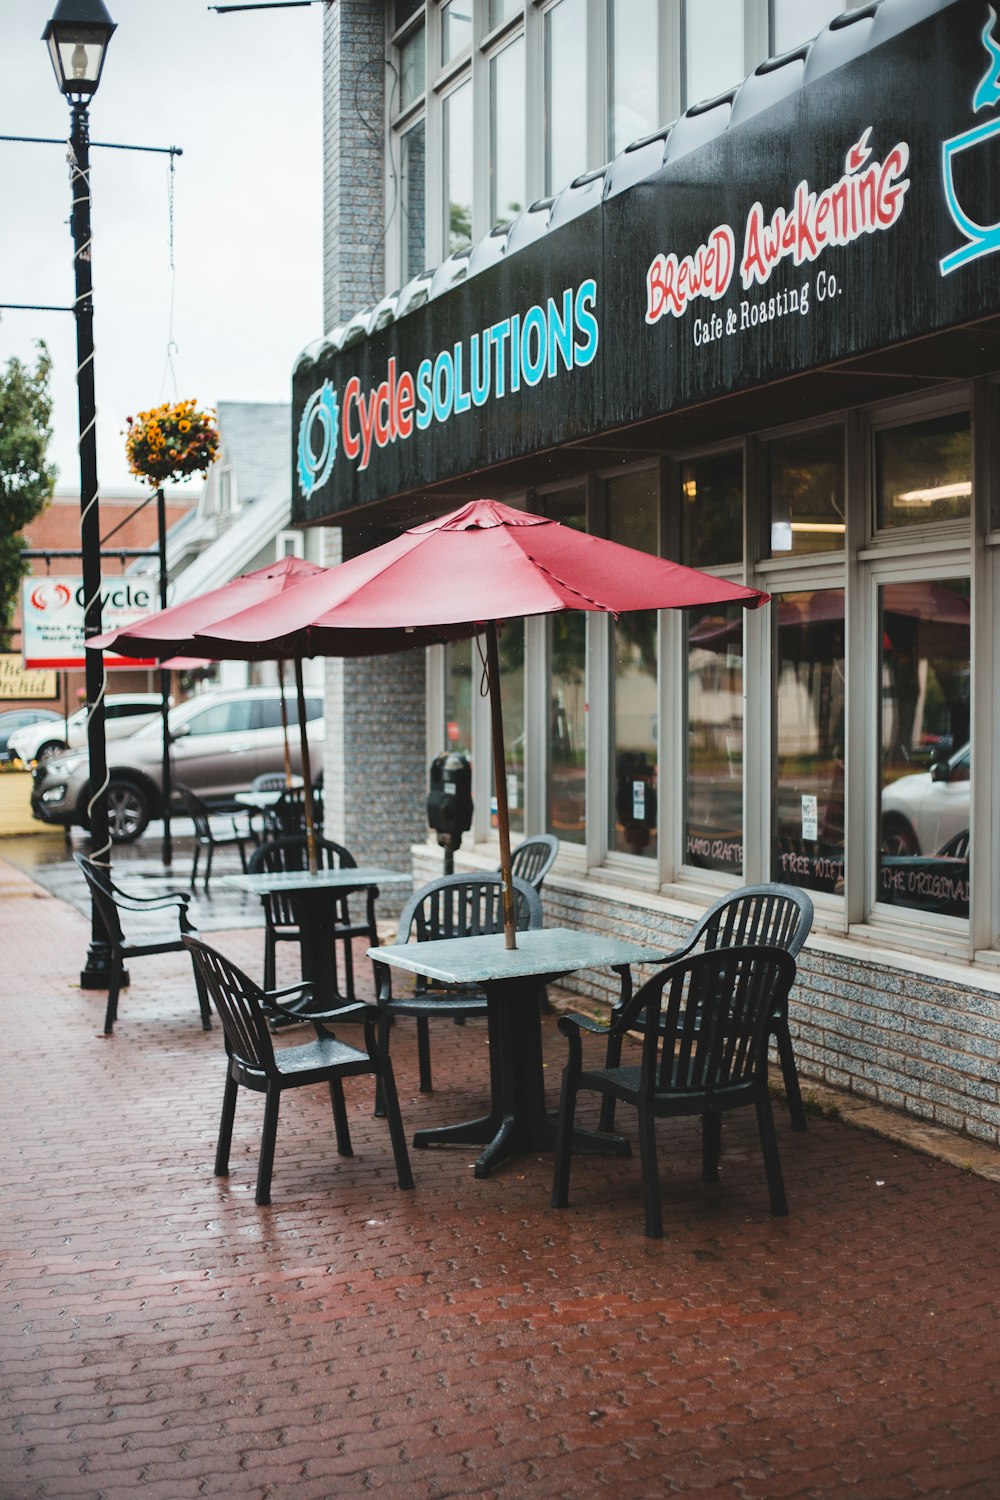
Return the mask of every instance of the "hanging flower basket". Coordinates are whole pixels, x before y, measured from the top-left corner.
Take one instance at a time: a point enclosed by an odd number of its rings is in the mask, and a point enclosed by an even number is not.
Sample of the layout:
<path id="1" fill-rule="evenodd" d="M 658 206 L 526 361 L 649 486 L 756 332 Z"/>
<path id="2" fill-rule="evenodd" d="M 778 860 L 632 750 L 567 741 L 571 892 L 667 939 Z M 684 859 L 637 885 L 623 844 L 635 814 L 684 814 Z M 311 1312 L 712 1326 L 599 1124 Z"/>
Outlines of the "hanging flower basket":
<path id="1" fill-rule="evenodd" d="M 165 404 L 127 419 L 126 452 L 131 472 L 157 487 L 169 482 L 181 481 L 208 469 L 217 457 L 219 436 L 215 411 L 198 410 L 193 399 L 172 404 Z"/>

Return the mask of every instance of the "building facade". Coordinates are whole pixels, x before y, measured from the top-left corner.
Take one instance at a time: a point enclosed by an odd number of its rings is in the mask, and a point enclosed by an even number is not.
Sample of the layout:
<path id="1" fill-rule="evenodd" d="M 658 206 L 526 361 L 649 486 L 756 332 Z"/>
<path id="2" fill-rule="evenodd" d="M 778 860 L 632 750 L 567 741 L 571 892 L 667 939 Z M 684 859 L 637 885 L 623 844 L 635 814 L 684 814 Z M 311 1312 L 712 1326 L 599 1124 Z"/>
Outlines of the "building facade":
<path id="1" fill-rule="evenodd" d="M 778 879 L 810 889 L 817 921 L 801 962 L 793 1022 L 802 1073 L 995 1142 L 1000 1141 L 1000 726 L 996 702 L 1000 473 L 997 445 L 1000 208 L 1000 28 L 986 0 L 878 0 L 847 11 L 837 3 L 645 0 L 476 0 L 380 5 L 340 0 L 326 27 L 326 332 L 298 360 L 293 379 L 294 516 L 300 524 L 336 527 L 346 557 L 406 525 L 484 494 L 768 591 L 772 605 L 752 614 L 569 615 L 507 622 L 501 643 L 513 831 L 557 833 L 561 858 L 546 884 L 547 921 L 615 928 L 670 945 L 721 888 Z M 325 776 L 340 787 L 340 838 L 382 858 L 406 855 L 425 879 L 442 868 L 421 820 L 428 761 L 445 747 L 471 753 L 476 813 L 466 860 L 495 864 L 488 720 L 474 644 L 394 660 L 330 663 L 327 689 L 339 726 Z"/>

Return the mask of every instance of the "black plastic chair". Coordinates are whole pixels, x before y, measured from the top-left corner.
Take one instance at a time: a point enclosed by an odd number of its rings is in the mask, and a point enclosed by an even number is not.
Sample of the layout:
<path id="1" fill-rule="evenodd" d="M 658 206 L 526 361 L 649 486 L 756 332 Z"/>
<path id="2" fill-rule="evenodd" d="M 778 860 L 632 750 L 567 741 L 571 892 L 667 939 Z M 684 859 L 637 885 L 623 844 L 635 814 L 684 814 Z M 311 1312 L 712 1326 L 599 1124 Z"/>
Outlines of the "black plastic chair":
<path id="1" fill-rule="evenodd" d="M 503 931 L 503 883 L 498 875 L 460 873 L 436 879 L 413 894 L 400 916 L 397 942 L 444 940 Z M 428 1021 L 436 1016 L 461 1021 L 487 1016 L 487 999 L 482 991 L 439 984 L 417 975 L 414 993 L 397 997 L 392 996 L 390 969 L 376 961 L 377 997 L 382 1017 L 382 1041 L 387 1050 L 390 1021 L 399 1016 L 416 1018 L 420 1092 L 433 1092 Z M 544 924 L 541 900 L 533 887 L 515 877 L 515 916 L 518 930 L 538 929 Z M 491 1071 L 500 1065 L 491 1048 Z M 493 1090 L 493 1098 L 502 1097 L 498 1088 Z"/>
<path id="2" fill-rule="evenodd" d="M 559 849 L 559 839 L 552 835 L 544 834 L 531 837 L 525 840 L 512 851 L 511 862 L 513 876 L 523 880 L 540 892 L 545 877 L 555 862 Z"/>
<path id="3" fill-rule="evenodd" d="M 365 937 L 372 948 L 378 945 L 375 911 L 376 889 L 367 889 L 366 894 L 366 912 L 364 920 L 352 921 L 349 906 L 350 891 L 331 897 L 331 910 L 335 915 L 329 934 L 336 962 L 337 943 L 343 945 L 344 999 L 356 1001 L 352 943 L 354 937 Z M 265 923 L 264 989 L 272 989 L 276 981 L 276 945 L 282 941 L 300 941 L 300 931 L 293 900 L 288 894 L 274 892 L 263 898 Z M 308 867 L 307 841 L 304 835 L 289 838 L 268 840 L 252 854 L 247 873 L 302 870 Z M 332 841 L 316 838 L 317 868 L 354 868 L 357 862 L 349 850 Z"/>
<path id="4" fill-rule="evenodd" d="M 177 784 L 175 789 L 194 825 L 194 851 L 190 881 L 191 887 L 195 886 L 202 848 L 207 850 L 203 886 L 204 890 L 208 890 L 214 852 L 217 847 L 238 847 L 242 870 L 247 871 L 246 846 L 256 844 L 257 840 L 248 822 L 243 828 L 237 822 L 235 816 L 229 819 L 232 832 L 221 832 L 212 827 L 210 811 L 206 803 L 188 786 Z"/>
<path id="5" fill-rule="evenodd" d="M 798 955 L 811 929 L 814 907 L 806 891 L 784 884 L 768 883 L 739 888 L 716 901 L 698 921 L 687 943 L 667 958 L 672 963 L 699 950 L 707 951 L 734 946 L 766 944 L 782 948 L 794 958 Z M 770 1028 L 777 1047 L 792 1129 L 803 1132 L 807 1127 L 793 1047 L 788 1025 L 787 1006 L 777 1008 Z M 612 1024 L 606 1066 L 612 1068 L 619 1064 L 623 1033 Z M 614 1103 L 609 1096 L 602 1110 L 601 1129 L 612 1130 Z M 632 1029 L 644 1031 L 643 1015 L 638 1011 Z M 616 1021 L 621 1005 L 612 1011 L 612 1023 Z M 628 1003 L 627 990 L 622 1003 Z"/>
<path id="6" fill-rule="evenodd" d="M 582 1089 L 634 1106 L 638 1114 L 646 1235 L 658 1239 L 663 1233 L 655 1134 L 655 1120 L 669 1116 L 700 1115 L 702 1119 L 702 1179 L 717 1181 L 724 1111 L 751 1105 L 755 1107 L 773 1215 L 784 1216 L 788 1211 L 768 1087 L 767 1064 L 768 1035 L 775 1015 L 787 1007 L 787 997 L 797 969 L 788 951 L 771 946 L 721 947 L 675 962 L 646 982 L 622 1009 L 613 1026 L 619 1037 L 644 1017 L 642 1065 L 583 1069 L 581 1031 L 603 1034 L 604 1027 L 584 1016 L 562 1016 L 558 1025 L 569 1040 L 569 1060 L 563 1074 L 552 1203 L 557 1208 L 567 1206 L 577 1096 Z"/>
<path id="7" fill-rule="evenodd" d="M 263 825 L 265 840 L 303 836 L 306 832 L 305 793 L 303 786 L 284 787 L 278 801 L 264 812 Z M 317 783 L 312 790 L 312 799 L 314 830 L 318 835 L 323 833 L 324 812 L 322 786 Z"/>
<path id="8" fill-rule="evenodd" d="M 124 891 L 111 880 L 109 869 L 76 852 L 74 858 L 86 880 L 111 949 L 111 964 L 104 1027 L 104 1035 L 111 1035 L 117 1015 L 119 995 L 125 962 L 138 957 L 184 951 L 184 938 L 189 935 L 197 936 L 197 930 L 187 914 L 191 896 L 185 892 L 173 892 L 150 896 L 137 895 Z M 171 936 L 157 936 L 148 932 L 137 939 L 125 934 L 120 914 L 148 917 L 156 913 L 171 910 L 177 913 L 178 932 Z M 211 1028 L 210 1010 L 199 972 L 195 966 L 194 975 L 203 1029 Z"/>
<path id="9" fill-rule="evenodd" d="M 307 1004 L 312 996 L 311 985 L 301 985 L 267 995 L 216 950 L 188 936 L 184 945 L 189 949 L 223 1025 L 228 1063 L 214 1174 L 227 1177 L 237 1094 L 240 1086 L 266 1095 L 255 1199 L 260 1206 L 269 1203 L 280 1098 L 283 1091 L 325 1081 L 330 1089 L 338 1154 L 351 1157 L 352 1151 L 342 1080 L 352 1075 L 373 1074 L 383 1101 L 400 1188 L 414 1187 L 390 1059 L 379 1047 L 376 1038 L 377 1014 L 372 1006 L 353 1005 L 326 1012 L 308 1011 L 316 1038 L 303 1045 L 274 1049 L 269 1030 L 268 1020 L 279 1015 L 301 1022 L 301 1014 L 279 1002 L 281 997 L 298 993 Z M 364 1021 L 365 1052 L 338 1041 L 325 1022 Z"/>

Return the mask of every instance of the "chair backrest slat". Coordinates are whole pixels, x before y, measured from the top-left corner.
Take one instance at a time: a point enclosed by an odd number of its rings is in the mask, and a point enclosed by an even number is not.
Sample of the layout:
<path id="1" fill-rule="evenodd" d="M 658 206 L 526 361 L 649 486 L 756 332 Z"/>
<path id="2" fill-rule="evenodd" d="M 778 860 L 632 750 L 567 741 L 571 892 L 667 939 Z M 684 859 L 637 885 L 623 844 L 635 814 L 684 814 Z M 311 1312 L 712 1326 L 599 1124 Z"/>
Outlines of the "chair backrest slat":
<path id="1" fill-rule="evenodd" d="M 124 934 L 110 876 L 110 871 L 82 854 L 76 852 L 74 859 L 86 879 L 101 920 L 112 942 L 119 944 L 124 941 Z"/>
<path id="2" fill-rule="evenodd" d="M 434 880 L 413 894 L 401 914 L 398 932 L 399 942 L 408 942 L 412 936 L 418 941 L 437 940 L 499 932 L 503 930 L 503 883 L 497 874 L 458 874 Z M 540 897 L 532 886 L 514 877 L 516 923 L 519 931 L 542 927 L 543 915 Z"/>
<path id="3" fill-rule="evenodd" d="M 692 935 L 691 948 L 700 944 L 704 951 L 733 946 L 764 944 L 784 948 L 794 956 L 801 950 L 812 924 L 813 904 L 807 892 L 791 886 L 774 883 L 744 887 L 721 898 L 701 918 Z"/>
<path id="4" fill-rule="evenodd" d="M 511 864 L 513 876 L 531 884 L 536 890 L 540 890 L 546 875 L 556 860 L 559 848 L 559 840 L 553 835 L 546 835 L 535 836 L 525 840 L 512 851 Z"/>
<path id="5" fill-rule="evenodd" d="M 795 962 L 788 950 L 768 945 L 745 945 L 717 948 L 679 960 L 651 978 L 630 998 L 617 1025 L 625 1029 L 644 1011 L 646 1016 L 641 1069 L 643 1092 L 650 1096 L 658 1090 L 724 1090 L 751 1082 L 765 1060 L 770 1023 L 775 1010 L 784 1005 L 795 976 Z"/>
<path id="6" fill-rule="evenodd" d="M 184 937 L 184 944 L 191 952 L 205 983 L 210 999 L 222 1022 L 227 1053 L 239 1063 L 250 1070 L 271 1076 L 277 1073 L 273 1047 L 262 1003 L 264 994 L 251 979 L 214 949 L 194 938 Z"/>

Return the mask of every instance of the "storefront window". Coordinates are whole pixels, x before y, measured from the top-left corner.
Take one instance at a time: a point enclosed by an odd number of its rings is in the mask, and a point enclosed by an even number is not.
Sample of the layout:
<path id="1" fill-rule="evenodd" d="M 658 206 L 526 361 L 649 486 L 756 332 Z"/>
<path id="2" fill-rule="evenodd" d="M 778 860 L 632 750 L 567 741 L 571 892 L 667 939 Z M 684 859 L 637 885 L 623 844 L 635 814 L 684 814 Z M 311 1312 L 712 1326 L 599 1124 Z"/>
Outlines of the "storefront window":
<path id="1" fill-rule="evenodd" d="M 773 23 L 771 49 L 772 54 L 779 54 L 790 50 L 811 39 L 845 8 L 843 0 L 772 0 Z"/>
<path id="2" fill-rule="evenodd" d="M 545 192 L 554 194 L 587 169 L 587 137 L 586 0 L 558 0 L 544 14 L 545 140 Z"/>
<path id="3" fill-rule="evenodd" d="M 523 833 L 525 796 L 524 763 L 525 699 L 524 654 L 525 632 L 522 619 L 504 622 L 499 634 L 499 651 L 505 750 L 506 784 L 510 829 L 512 833 Z"/>
<path id="4" fill-rule="evenodd" d="M 798 555 L 844 549 L 845 539 L 844 471 L 844 436 L 840 426 L 775 440 L 767 446 L 770 507 L 770 552 L 771 556 Z"/>
<path id="5" fill-rule="evenodd" d="M 578 610 L 550 615 L 546 622 L 549 669 L 548 696 L 549 703 L 546 830 L 567 843 L 585 843 L 586 723 L 585 710 L 586 614 Z M 546 497 L 545 514 L 580 531 L 587 530 L 583 493 L 574 490 L 566 495 Z"/>
<path id="6" fill-rule="evenodd" d="M 426 268 L 425 169 L 425 122 L 421 119 L 402 136 L 400 144 L 400 186 L 402 225 L 402 281 L 407 281 Z"/>
<path id="7" fill-rule="evenodd" d="M 399 109 L 405 110 L 424 94 L 426 79 L 425 52 L 425 30 L 422 24 L 406 37 L 399 47 L 400 96 Z"/>
<path id="8" fill-rule="evenodd" d="M 443 749 L 472 755 L 472 696 L 474 688 L 474 642 L 466 640 L 447 644 L 444 648 L 445 658 L 445 717 Z"/>
<path id="9" fill-rule="evenodd" d="M 612 768 L 610 848 L 655 859 L 657 850 L 657 611 L 627 612 L 611 623 L 612 677 L 612 712 L 611 733 Z M 656 555 L 658 548 L 658 487 L 656 470 L 641 470 L 608 482 L 609 537 L 612 541 Z"/>
<path id="10" fill-rule="evenodd" d="M 939 914 L 968 917 L 969 903 L 970 754 L 970 617 L 968 580 L 947 579 L 886 585 L 879 590 L 879 636 L 881 643 L 881 840 L 877 897 L 880 901 Z"/>
<path id="11" fill-rule="evenodd" d="M 467 80 L 444 99 L 443 110 L 445 148 L 445 200 L 447 216 L 445 239 L 449 255 L 471 244 L 472 222 L 472 90 L 471 81 Z"/>
<path id="12" fill-rule="evenodd" d="M 711 5 L 702 0 L 686 0 L 684 12 L 685 106 L 706 100 L 741 82 L 745 75 L 743 0 L 715 0 Z"/>
<path id="13" fill-rule="evenodd" d="M 657 0 L 609 0 L 608 21 L 609 76 L 610 80 L 609 158 L 614 156 L 630 143 L 654 131 L 660 123 L 657 94 L 658 12 Z"/>
<path id="14" fill-rule="evenodd" d="M 512 219 L 525 205 L 525 73 L 523 36 L 519 36 L 490 59 L 491 225 Z"/>
<path id="15" fill-rule="evenodd" d="M 690 611 L 688 634 L 687 723 L 687 763 L 684 781 L 684 864 L 740 876 L 743 869 L 743 609 L 738 606 L 715 606 Z"/>
<path id="16" fill-rule="evenodd" d="M 881 529 L 964 519 L 970 515 L 972 489 L 970 421 L 968 411 L 927 418 L 918 424 L 883 430 L 875 434 L 877 523 Z"/>
<path id="17" fill-rule="evenodd" d="M 816 891 L 842 894 L 844 876 L 844 590 L 820 589 L 783 594 L 775 599 L 776 639 L 775 668 L 776 700 L 776 744 L 772 870 L 774 879 Z"/>
<path id="18" fill-rule="evenodd" d="M 681 470 L 681 528 L 682 561 L 689 566 L 703 568 L 739 563 L 743 554 L 743 462 L 741 450 L 684 461 Z"/>
<path id="19" fill-rule="evenodd" d="M 441 10 L 441 64 L 446 64 L 471 45 L 472 31 L 471 0 L 451 0 Z"/>

